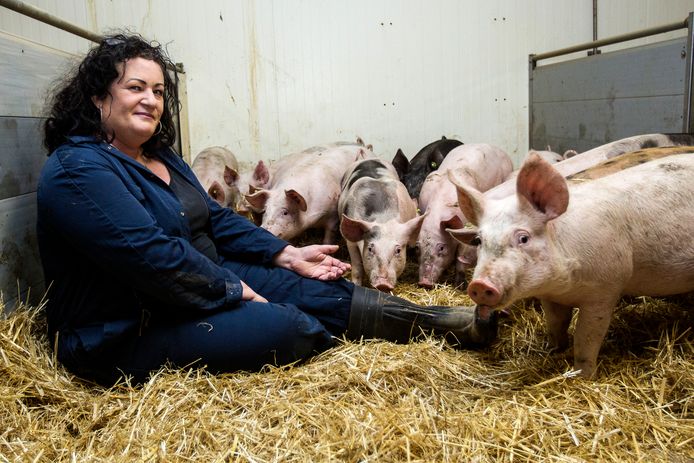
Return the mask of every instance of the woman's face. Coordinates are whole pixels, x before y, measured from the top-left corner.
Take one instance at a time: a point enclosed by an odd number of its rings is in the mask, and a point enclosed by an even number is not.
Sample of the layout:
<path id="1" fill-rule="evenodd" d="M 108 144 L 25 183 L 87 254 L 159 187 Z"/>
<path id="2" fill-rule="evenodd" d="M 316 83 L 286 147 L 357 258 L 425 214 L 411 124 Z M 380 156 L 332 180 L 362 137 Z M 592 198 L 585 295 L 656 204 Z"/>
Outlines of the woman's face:
<path id="1" fill-rule="evenodd" d="M 150 138 L 158 128 L 164 105 L 164 78 L 161 68 L 156 62 L 138 57 L 117 65 L 119 72 L 119 77 L 110 84 L 109 95 L 102 99 L 93 98 L 94 103 L 101 109 L 101 120 L 107 134 L 115 133 L 115 137 L 112 143 L 115 147 L 127 154 L 137 156 L 140 152 L 140 146 Z"/>

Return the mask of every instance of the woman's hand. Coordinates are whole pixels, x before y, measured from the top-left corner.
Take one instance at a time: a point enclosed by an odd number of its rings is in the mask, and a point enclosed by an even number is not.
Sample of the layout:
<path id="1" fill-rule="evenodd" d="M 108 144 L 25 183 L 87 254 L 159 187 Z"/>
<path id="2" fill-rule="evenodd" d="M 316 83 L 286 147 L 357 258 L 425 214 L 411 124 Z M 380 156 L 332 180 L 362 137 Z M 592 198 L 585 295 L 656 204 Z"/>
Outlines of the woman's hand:
<path id="1" fill-rule="evenodd" d="M 277 254 L 273 261 L 275 265 L 289 269 L 303 276 L 320 280 L 336 280 L 352 267 L 351 266 L 329 255 L 337 251 L 338 245 L 311 245 L 298 248 L 289 245 Z"/>
<path id="2" fill-rule="evenodd" d="M 267 299 L 258 294 L 245 283 L 246 282 L 240 281 L 243 289 L 242 294 L 242 300 L 247 301 L 261 302 L 268 303 Z"/>

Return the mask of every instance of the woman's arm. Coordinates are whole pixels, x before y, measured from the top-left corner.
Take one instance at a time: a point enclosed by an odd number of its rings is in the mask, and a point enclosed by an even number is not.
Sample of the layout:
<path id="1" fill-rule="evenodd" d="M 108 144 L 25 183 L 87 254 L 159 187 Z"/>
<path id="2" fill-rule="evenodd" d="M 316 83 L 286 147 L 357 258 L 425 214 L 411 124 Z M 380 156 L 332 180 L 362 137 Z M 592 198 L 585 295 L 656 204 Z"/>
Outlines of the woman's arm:
<path id="1" fill-rule="evenodd" d="M 140 201 L 145 199 L 141 191 L 128 187 L 115 171 L 113 166 L 90 148 L 68 148 L 54 152 L 48 161 L 39 185 L 39 213 L 52 232 L 57 233 L 80 253 L 75 258 L 92 259 L 107 272 L 130 284 L 139 290 L 165 302 L 177 306 L 206 309 L 213 309 L 241 300 L 243 292 L 241 281 L 235 274 L 216 264 L 200 253 L 186 239 L 167 235 Z"/>

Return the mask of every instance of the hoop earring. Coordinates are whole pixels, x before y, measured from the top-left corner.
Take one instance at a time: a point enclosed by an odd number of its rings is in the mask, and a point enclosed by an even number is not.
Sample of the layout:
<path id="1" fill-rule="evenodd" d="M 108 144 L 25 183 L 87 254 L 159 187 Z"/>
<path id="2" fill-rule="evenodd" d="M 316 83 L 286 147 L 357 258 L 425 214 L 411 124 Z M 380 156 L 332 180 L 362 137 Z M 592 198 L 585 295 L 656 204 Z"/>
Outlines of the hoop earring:
<path id="1" fill-rule="evenodd" d="M 153 134 L 155 135 L 159 135 L 157 134 L 161 133 L 162 129 L 162 124 L 160 120 L 158 123 L 158 130 Z"/>

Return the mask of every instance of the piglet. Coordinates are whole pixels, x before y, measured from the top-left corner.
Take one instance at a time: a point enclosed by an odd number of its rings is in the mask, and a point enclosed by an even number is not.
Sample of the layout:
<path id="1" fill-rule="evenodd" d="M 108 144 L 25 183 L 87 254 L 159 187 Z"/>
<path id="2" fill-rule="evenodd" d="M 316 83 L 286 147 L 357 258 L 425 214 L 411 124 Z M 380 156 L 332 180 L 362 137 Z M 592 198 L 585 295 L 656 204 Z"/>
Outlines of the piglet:
<path id="1" fill-rule="evenodd" d="M 555 168 L 565 177 L 592 167 L 602 162 L 627 153 L 646 148 L 687 145 L 694 145 L 694 135 L 688 134 L 667 134 L 656 133 L 652 134 L 637 135 L 608 143 L 578 154 L 572 150 L 566 151 L 563 156 L 564 160 L 556 164 Z M 511 176 L 507 181 L 489 190 L 485 195 L 487 198 L 498 199 L 513 195 L 515 188 L 515 176 Z"/>
<path id="2" fill-rule="evenodd" d="M 419 200 L 419 209 L 427 215 L 422 224 L 416 243 L 416 248 L 419 261 L 419 286 L 431 289 L 444 273 L 455 261 L 456 265 L 456 284 L 464 284 L 465 270 L 474 267 L 476 257 L 476 248 L 458 242 L 447 232 L 446 228 L 460 229 L 467 220 L 458 206 L 456 188 L 448 179 L 448 171 L 454 172 L 458 179 L 480 191 L 485 191 L 503 182 L 513 170 L 512 160 L 501 148 L 488 144 L 466 144 L 457 147 L 450 151 L 437 170 L 428 175 L 421 189 Z"/>
<path id="3" fill-rule="evenodd" d="M 438 169 L 444 159 L 451 150 L 463 144 L 462 142 L 454 139 L 449 139 L 444 136 L 440 139 L 428 144 L 424 147 L 409 161 L 400 148 L 398 150 L 392 162 L 398 174 L 399 179 L 403 182 L 406 187 L 409 194 L 412 198 L 418 198 L 423 183 L 428 174 Z"/>
<path id="4" fill-rule="evenodd" d="M 240 194 L 236 183 L 238 179 L 238 163 L 233 153 L 229 150 L 220 146 L 214 146 L 206 148 L 196 155 L 191 166 L 193 171 L 203 187 L 213 199 L 223 207 L 235 206 Z"/>
<path id="5" fill-rule="evenodd" d="M 340 142 L 331 144 L 316 146 L 283 157 L 273 164 L 272 177 L 267 188 L 258 189 L 244 196 L 254 212 L 262 214 L 261 226 L 282 239 L 292 240 L 308 229 L 315 228 L 323 229 L 323 243 L 330 244 L 335 243 L 339 219 L 337 212 L 338 199 L 341 191 L 340 182 L 344 174 L 351 164 L 360 159 L 370 158 L 375 155 L 362 144 Z"/>
<path id="6" fill-rule="evenodd" d="M 421 225 L 424 216 L 418 216 L 414 202 L 409 196 L 405 187 L 399 180 L 392 164 L 381 159 L 366 159 L 356 163 L 348 170 L 343 179 L 338 209 L 341 219 L 340 230 L 347 243 L 352 267 L 352 281 L 359 285 L 368 285 L 385 292 L 392 291 L 405 267 L 407 246 L 412 245 Z"/>
<path id="7" fill-rule="evenodd" d="M 615 306 L 622 295 L 663 296 L 694 291 L 694 181 L 694 154 L 679 154 L 652 161 L 591 181 L 568 185 L 562 174 L 538 156 L 533 155 L 523 164 L 517 179 L 516 194 L 500 200 L 490 199 L 467 185 L 456 183 L 459 204 L 464 214 L 478 228 L 449 231 L 460 241 L 479 245 L 478 262 L 468 292 L 484 316 L 494 309 L 503 308 L 522 298 L 537 297 L 542 302 L 552 350 L 568 347 L 568 330 L 574 306 L 579 308 L 574 334 L 574 367 L 583 377 L 590 377 L 596 369 L 598 353 L 609 326 Z"/>

